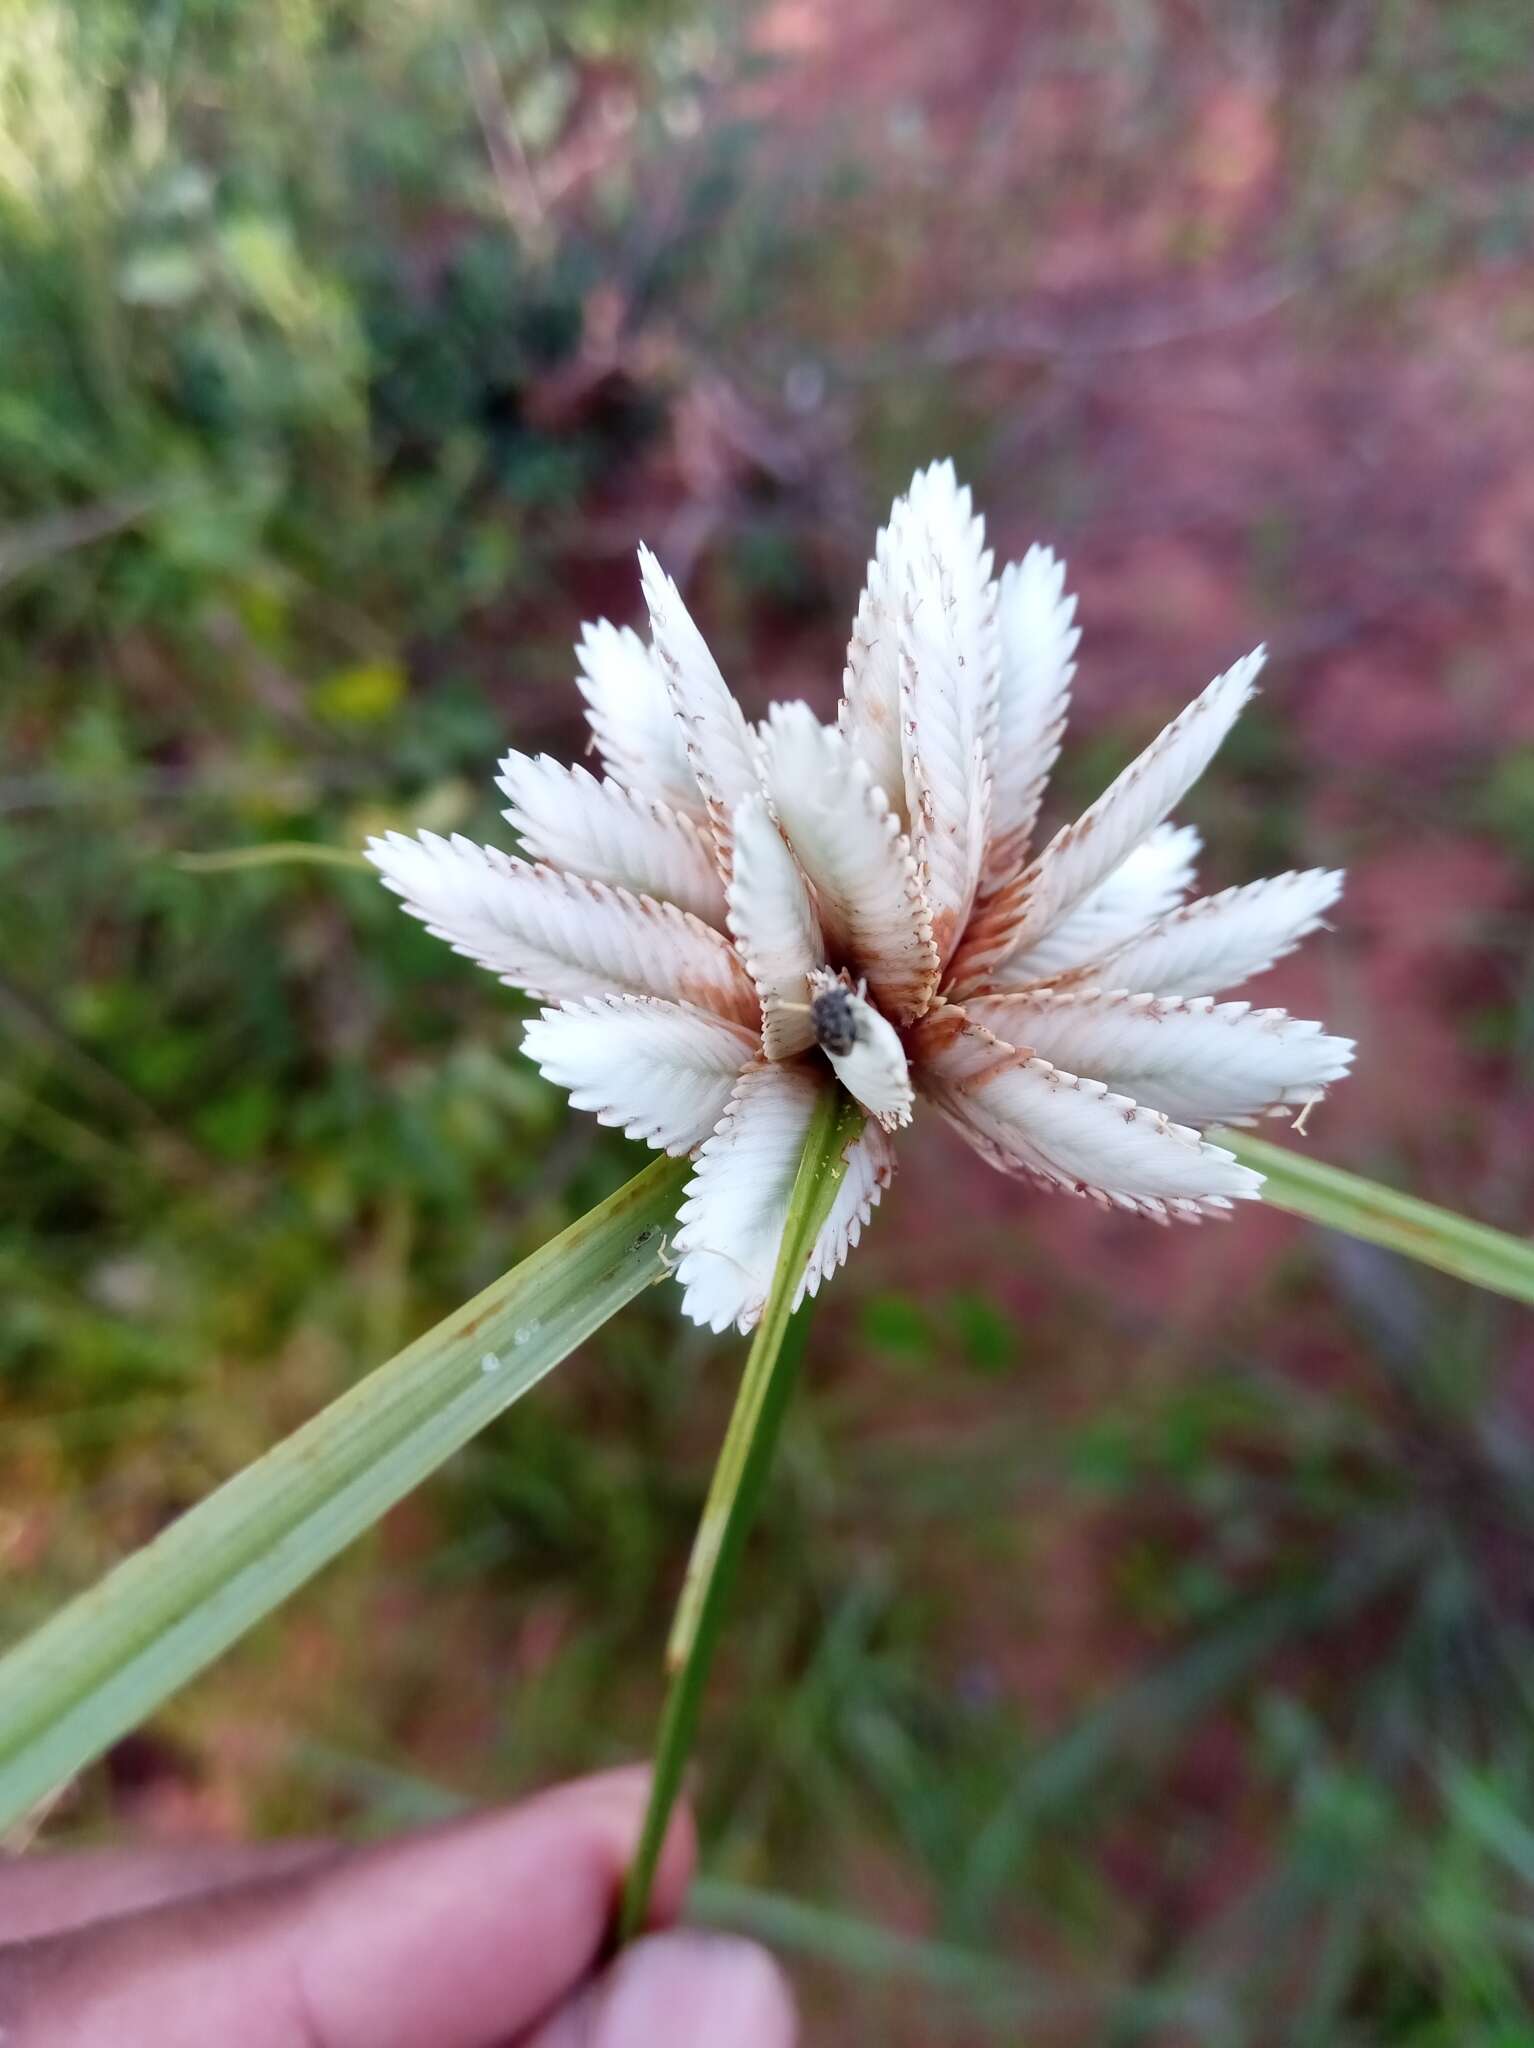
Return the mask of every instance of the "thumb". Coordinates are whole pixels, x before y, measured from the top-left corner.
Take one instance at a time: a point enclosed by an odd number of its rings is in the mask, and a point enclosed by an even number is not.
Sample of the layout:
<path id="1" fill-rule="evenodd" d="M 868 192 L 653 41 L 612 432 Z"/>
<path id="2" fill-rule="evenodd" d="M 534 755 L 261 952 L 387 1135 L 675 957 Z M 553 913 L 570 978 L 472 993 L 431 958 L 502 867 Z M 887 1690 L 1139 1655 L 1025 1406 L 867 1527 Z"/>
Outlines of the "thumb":
<path id="1" fill-rule="evenodd" d="M 638 1839 L 648 1785 L 645 1771 L 625 1771 L 560 1788 L 512 1810 L 481 1814 L 275 1879 L 221 1890 L 0 1951 L 0 2027 L 7 2048 L 232 2048 L 488 2048 L 537 2023 L 588 1974 L 609 1936 L 618 1889 Z M 690 1823 L 684 1819 L 668 1837 L 657 1886 L 657 1917 L 673 1917 L 694 1859 Z"/>
<path id="2" fill-rule="evenodd" d="M 652 2048 L 663 2041 L 670 2048 L 792 2048 L 798 2036 L 793 2001 L 782 1971 L 764 1949 L 739 1936 L 684 1931 L 649 1936 L 626 1951 L 528 2039 L 523 2048 Z"/>

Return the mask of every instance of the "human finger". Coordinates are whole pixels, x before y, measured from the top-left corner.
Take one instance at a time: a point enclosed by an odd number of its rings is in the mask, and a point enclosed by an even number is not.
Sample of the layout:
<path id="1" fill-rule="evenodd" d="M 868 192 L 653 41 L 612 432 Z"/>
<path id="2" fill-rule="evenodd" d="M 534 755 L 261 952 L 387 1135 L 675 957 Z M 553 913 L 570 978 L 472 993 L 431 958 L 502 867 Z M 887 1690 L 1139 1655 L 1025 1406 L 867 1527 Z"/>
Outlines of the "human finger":
<path id="1" fill-rule="evenodd" d="M 0 1945 L 37 1938 L 117 1915 L 140 1911 L 229 1886 L 286 1875 L 339 1855 L 335 1844 L 319 1840 L 282 1840 L 256 1844 L 205 1844 L 132 1850 L 98 1850 L 33 1854 L 0 1863 Z"/>
<path id="2" fill-rule="evenodd" d="M 523 2048 L 652 2048 L 658 2043 L 677 2048 L 792 2048 L 798 2034 L 795 2007 L 784 1973 L 766 1950 L 739 1936 L 680 1930 L 649 1936 L 633 1945 L 528 2037 Z"/>
<path id="3" fill-rule="evenodd" d="M 559 1788 L 513 1809 L 476 1815 L 288 1875 L 213 1892 L 0 1952 L 0 2016 L 8 2048 L 192 2048 L 211 2040 L 241 2048 L 489 2048 L 537 2022 L 589 1972 L 609 1934 L 619 1885 L 638 1838 L 648 1787 L 646 1772 L 625 1771 Z M 694 1856 L 691 1828 L 685 1817 L 668 1837 L 655 1890 L 658 1916 L 677 1912 Z"/>

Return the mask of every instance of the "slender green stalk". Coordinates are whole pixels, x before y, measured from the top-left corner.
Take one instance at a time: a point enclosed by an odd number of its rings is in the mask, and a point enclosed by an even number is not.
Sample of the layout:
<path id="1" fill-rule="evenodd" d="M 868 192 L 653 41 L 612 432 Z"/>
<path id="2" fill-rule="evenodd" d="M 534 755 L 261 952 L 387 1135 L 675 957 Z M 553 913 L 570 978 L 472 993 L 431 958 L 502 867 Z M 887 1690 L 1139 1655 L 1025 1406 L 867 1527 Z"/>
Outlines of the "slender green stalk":
<path id="1" fill-rule="evenodd" d="M 1262 1194 L 1266 1202 L 1316 1223 L 1374 1243 L 1476 1285 L 1527 1304 L 1534 1304 L 1534 1243 L 1244 1133 L 1221 1130 L 1210 1133 L 1217 1142 L 1229 1146 L 1244 1163 L 1268 1176 Z"/>
<path id="2" fill-rule="evenodd" d="M 9 1825 L 163 1702 L 546 1374 L 580 1342 L 664 1271 L 664 1237 L 689 1169 L 687 1161 L 662 1158 L 206 1499 L 0 1659 L 0 1829 Z"/>
<path id="3" fill-rule="evenodd" d="M 772 1288 L 748 1356 L 736 1402 L 707 1495 L 667 1647 L 666 1661 L 670 1682 L 659 1731 L 650 1799 L 640 1843 L 626 1882 L 620 1920 L 620 1938 L 629 1940 L 644 1925 L 657 1863 L 697 1727 L 703 1692 L 729 1592 L 765 1485 L 802 1354 L 811 1303 L 807 1300 L 796 1313 L 793 1304 L 814 1244 L 845 1172 L 849 1148 L 863 1125 L 862 1111 L 838 1091 L 824 1090 L 808 1132 L 791 1196 Z"/>

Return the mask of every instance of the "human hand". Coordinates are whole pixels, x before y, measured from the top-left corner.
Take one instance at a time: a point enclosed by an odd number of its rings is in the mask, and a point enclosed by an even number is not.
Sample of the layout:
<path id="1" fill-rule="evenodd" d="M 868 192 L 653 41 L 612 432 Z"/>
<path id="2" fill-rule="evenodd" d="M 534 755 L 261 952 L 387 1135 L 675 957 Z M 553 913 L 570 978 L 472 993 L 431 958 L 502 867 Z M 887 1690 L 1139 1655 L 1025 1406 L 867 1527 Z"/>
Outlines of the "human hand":
<path id="1" fill-rule="evenodd" d="M 777 1966 L 755 1944 L 733 1937 L 675 1930 L 651 1932 L 612 1960 L 605 1959 L 620 1884 L 638 1840 L 649 1775 L 638 1768 L 578 1781 L 522 1803 L 356 1850 L 323 1843 L 285 1843 L 193 1851 L 45 1855 L 0 1866 L 0 2039 L 7 2048 L 404 2048 L 779 2048 L 792 2048 L 796 2031 L 791 1998 Z M 696 1854 L 691 1822 L 684 1813 L 670 1829 L 653 1889 L 652 1925 L 665 1930 L 677 1917 Z"/>

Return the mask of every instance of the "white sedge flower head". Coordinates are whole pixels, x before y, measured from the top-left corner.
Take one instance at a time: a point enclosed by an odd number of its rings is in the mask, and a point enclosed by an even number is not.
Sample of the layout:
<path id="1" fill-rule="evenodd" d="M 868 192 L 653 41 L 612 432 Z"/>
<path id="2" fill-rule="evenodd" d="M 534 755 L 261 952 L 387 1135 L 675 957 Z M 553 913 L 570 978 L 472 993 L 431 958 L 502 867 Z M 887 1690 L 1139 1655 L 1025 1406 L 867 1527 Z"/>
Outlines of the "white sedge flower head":
<path id="1" fill-rule="evenodd" d="M 1257 1193 L 1261 1178 L 1199 1132 L 1316 1101 L 1350 1064 L 1352 1045 L 1284 1012 L 1216 998 L 1292 950 L 1336 902 L 1342 877 L 1319 869 L 1192 897 L 1197 832 L 1168 822 L 1254 691 L 1262 649 L 1217 677 L 1076 822 L 1034 851 L 1035 822 L 1063 729 L 1079 636 L 1061 562 L 1039 546 L 995 577 L 981 522 L 947 462 L 920 472 L 879 535 L 849 644 L 839 720 L 828 727 L 803 703 L 776 704 L 755 728 L 743 715 L 668 575 L 641 549 L 651 640 L 605 623 L 584 628 L 579 680 L 605 776 L 510 752 L 499 777 L 522 856 L 430 834 L 374 840 L 369 855 L 410 912 L 455 948 L 546 1005 L 526 1029 L 525 1051 L 575 1105 L 650 1145 L 695 1158 L 675 1243 L 685 1312 L 708 1327 L 750 1329 L 765 1304 L 803 1141 L 820 1092 L 840 1085 L 869 1112 L 803 1284 L 811 1293 L 847 1256 L 895 1169 L 894 1135 L 928 1102 L 998 1169 L 1157 1220 L 1201 1218 Z"/>

